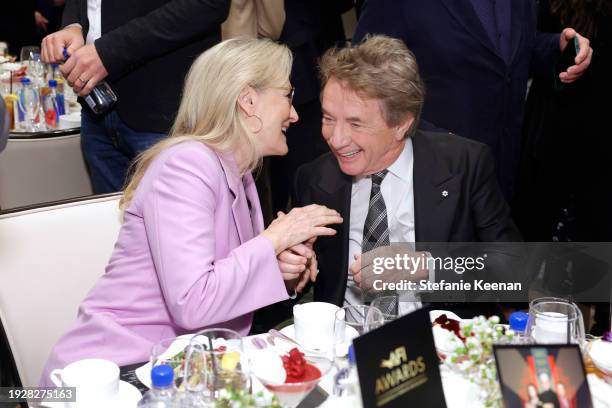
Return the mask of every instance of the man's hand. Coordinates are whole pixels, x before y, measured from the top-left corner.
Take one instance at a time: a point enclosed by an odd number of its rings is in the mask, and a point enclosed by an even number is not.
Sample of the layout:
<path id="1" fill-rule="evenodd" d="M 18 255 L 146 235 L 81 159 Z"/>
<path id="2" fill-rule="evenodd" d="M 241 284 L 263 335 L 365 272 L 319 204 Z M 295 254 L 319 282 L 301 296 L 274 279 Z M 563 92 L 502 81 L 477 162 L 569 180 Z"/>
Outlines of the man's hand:
<path id="1" fill-rule="evenodd" d="M 312 248 L 315 239 L 312 239 L 302 244 L 299 244 L 287 249 L 279 254 L 277 258 L 282 275 L 287 284 L 288 288 L 295 286 L 295 290 L 300 293 L 309 281 L 315 282 L 318 271 L 318 265 L 315 253 Z"/>
<path id="2" fill-rule="evenodd" d="M 88 95 L 98 82 L 106 77 L 108 73 L 102 62 L 94 45 L 89 44 L 80 48 L 74 52 L 62 67 L 61 70 L 70 85 L 78 96 L 82 97 Z"/>
<path id="3" fill-rule="evenodd" d="M 575 65 L 570 66 L 567 71 L 559 74 L 560 82 L 567 83 L 571 83 L 578 79 L 587 69 L 591 62 L 593 50 L 590 46 L 590 42 L 589 39 L 580 35 L 573 28 L 565 28 L 560 35 L 560 48 L 562 52 L 575 37 L 577 37 L 579 42 L 579 52 L 576 56 L 575 61 Z"/>
<path id="4" fill-rule="evenodd" d="M 34 15 L 35 19 L 36 26 L 43 30 L 45 32 L 49 31 L 48 30 L 48 24 L 49 22 L 47 18 L 41 13 L 39 11 L 35 11 Z"/>
<path id="5" fill-rule="evenodd" d="M 42 61 L 46 63 L 62 63 L 65 59 L 63 53 L 64 48 L 67 48 L 68 54 L 71 55 L 84 45 L 84 40 L 81 27 L 79 26 L 70 26 L 46 36 L 42 41 L 41 54 Z"/>
<path id="6" fill-rule="evenodd" d="M 415 252 L 409 247 L 402 245 L 391 245 L 376 248 L 362 255 L 355 255 L 355 261 L 350 267 L 350 271 L 353 275 L 354 280 L 359 288 L 369 291 L 375 291 L 374 287 L 374 283 L 377 279 L 384 283 L 397 283 L 403 280 L 413 281 L 417 281 L 428 278 L 427 259 L 426 253 L 422 252 Z M 393 267 L 384 266 L 383 259 L 393 259 Z M 401 264 L 396 265 L 398 256 Z"/>

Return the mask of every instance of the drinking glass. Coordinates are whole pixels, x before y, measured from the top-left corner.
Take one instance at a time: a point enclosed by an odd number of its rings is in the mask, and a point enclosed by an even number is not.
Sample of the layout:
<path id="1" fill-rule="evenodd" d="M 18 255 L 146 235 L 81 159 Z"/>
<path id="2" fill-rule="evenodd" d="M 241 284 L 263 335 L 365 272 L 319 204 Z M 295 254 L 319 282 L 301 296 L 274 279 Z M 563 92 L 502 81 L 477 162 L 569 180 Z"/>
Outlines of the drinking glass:
<path id="1" fill-rule="evenodd" d="M 392 321 L 398 318 L 399 312 L 399 296 L 396 294 L 392 295 L 388 295 L 376 297 L 371 303 L 370 305 L 378 309 L 382 312 L 385 323 Z"/>
<path id="2" fill-rule="evenodd" d="M 526 330 L 526 336 L 535 343 L 540 344 L 557 344 L 572 343 L 584 346 L 585 334 L 584 323 L 582 314 L 576 305 L 562 298 L 545 297 L 533 300 L 530 304 L 528 320 Z"/>
<path id="3" fill-rule="evenodd" d="M 176 387 L 178 388 L 182 386 L 184 375 L 183 366 L 188 349 L 190 340 L 189 337 L 184 336 L 179 338 L 174 337 L 161 340 L 152 347 L 150 357 L 151 369 L 158 365 L 165 364 L 171 366 L 174 372 L 174 382 Z"/>
<path id="4" fill-rule="evenodd" d="M 23 62 L 29 61 L 33 59 L 34 55 L 38 54 L 39 57 L 40 55 L 40 47 L 31 45 L 32 46 L 25 46 L 21 48 L 20 53 L 20 61 Z"/>
<path id="5" fill-rule="evenodd" d="M 227 395 L 232 391 L 249 390 L 251 386 L 247 360 L 245 357 L 241 335 L 233 330 L 221 328 L 214 328 L 200 331 L 193 336 L 189 344 L 184 366 L 185 390 L 197 394 L 205 404 Z"/>
<path id="6" fill-rule="evenodd" d="M 346 306 L 338 310 L 335 315 L 334 330 L 334 336 L 335 346 L 334 350 L 337 358 L 341 358 L 347 355 L 349 346 L 355 338 L 383 325 L 385 321 L 382 312 L 375 307 L 363 305 L 357 305 L 353 306 Z"/>
<path id="7" fill-rule="evenodd" d="M 40 99 L 39 92 L 35 88 L 30 86 L 31 87 L 24 87 L 19 93 L 19 97 L 18 101 L 19 109 L 24 113 L 25 131 L 32 132 L 39 130 L 36 121 L 40 106 Z"/>

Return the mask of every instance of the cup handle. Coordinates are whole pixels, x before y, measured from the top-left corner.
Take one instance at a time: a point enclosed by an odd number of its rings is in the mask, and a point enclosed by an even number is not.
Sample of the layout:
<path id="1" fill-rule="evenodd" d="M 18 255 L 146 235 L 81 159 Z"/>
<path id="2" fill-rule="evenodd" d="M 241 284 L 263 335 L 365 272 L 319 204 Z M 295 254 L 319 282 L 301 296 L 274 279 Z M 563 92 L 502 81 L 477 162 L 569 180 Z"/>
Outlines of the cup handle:
<path id="1" fill-rule="evenodd" d="M 61 387 L 62 385 L 61 375 L 63 371 L 62 369 L 55 369 L 51 371 L 50 375 L 49 375 L 51 380 L 57 387 Z"/>

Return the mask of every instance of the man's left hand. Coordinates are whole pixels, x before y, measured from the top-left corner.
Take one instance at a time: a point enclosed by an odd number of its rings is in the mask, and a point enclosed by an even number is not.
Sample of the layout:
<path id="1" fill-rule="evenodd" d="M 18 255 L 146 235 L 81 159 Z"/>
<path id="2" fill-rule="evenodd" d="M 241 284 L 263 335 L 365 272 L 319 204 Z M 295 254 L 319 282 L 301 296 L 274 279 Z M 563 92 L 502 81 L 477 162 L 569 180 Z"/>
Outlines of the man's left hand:
<path id="1" fill-rule="evenodd" d="M 94 45 L 88 44 L 75 51 L 66 62 L 61 69 L 69 84 L 77 95 L 82 97 L 88 95 L 97 84 L 108 75 L 108 73 L 101 60 Z"/>
<path id="2" fill-rule="evenodd" d="M 570 66 L 566 71 L 559 74 L 560 82 L 567 83 L 571 83 L 578 79 L 587 69 L 591 62 L 593 50 L 590 46 L 590 42 L 589 39 L 580 35 L 573 28 L 565 28 L 560 35 L 560 48 L 562 52 L 575 37 L 577 37 L 579 42 L 579 52 L 576 56 L 575 61 L 575 65 Z"/>

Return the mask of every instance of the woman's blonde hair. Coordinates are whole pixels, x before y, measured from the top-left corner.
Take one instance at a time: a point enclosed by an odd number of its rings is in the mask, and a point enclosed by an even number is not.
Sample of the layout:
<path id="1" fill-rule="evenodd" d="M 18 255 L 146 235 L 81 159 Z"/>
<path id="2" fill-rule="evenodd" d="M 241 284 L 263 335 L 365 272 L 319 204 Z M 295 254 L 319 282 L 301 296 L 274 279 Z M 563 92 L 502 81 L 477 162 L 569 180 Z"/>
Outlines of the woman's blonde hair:
<path id="1" fill-rule="evenodd" d="M 172 146 L 187 141 L 196 140 L 221 153 L 240 148 L 243 155 L 239 170 L 242 175 L 257 168 L 262 158 L 255 140 L 255 134 L 246 126 L 244 114 L 240 110 L 238 99 L 241 92 L 250 86 L 256 90 L 261 90 L 288 81 L 292 63 L 292 55 L 287 47 L 266 39 L 234 38 L 220 43 L 206 51 L 195 60 L 186 77 L 180 106 L 173 126 L 168 137 L 163 139 L 139 155 L 130 168 L 132 176 L 126 186 L 120 202 L 121 209 L 126 209 L 131 202 L 135 191 L 150 164 L 159 153 Z"/>

